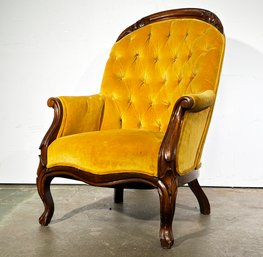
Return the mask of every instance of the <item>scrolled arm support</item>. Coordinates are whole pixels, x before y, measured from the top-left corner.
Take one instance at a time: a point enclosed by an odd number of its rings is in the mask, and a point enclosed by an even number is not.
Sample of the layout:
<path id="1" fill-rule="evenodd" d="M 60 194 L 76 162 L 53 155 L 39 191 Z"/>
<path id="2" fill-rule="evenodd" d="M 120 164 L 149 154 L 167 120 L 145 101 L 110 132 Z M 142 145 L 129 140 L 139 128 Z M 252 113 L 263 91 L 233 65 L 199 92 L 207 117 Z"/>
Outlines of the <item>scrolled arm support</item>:
<path id="1" fill-rule="evenodd" d="M 41 163 L 44 167 L 47 163 L 47 148 L 57 137 L 61 137 L 69 135 L 81 133 L 90 131 L 99 130 L 101 123 L 103 115 L 104 107 L 104 100 L 103 96 L 99 95 L 94 95 L 90 96 L 62 96 L 58 98 L 50 98 L 47 104 L 54 109 L 54 117 L 53 121 L 40 146 L 41 154 Z"/>
<path id="2" fill-rule="evenodd" d="M 213 105 L 215 100 L 215 95 L 212 90 L 208 90 L 199 94 L 195 94 L 183 96 L 177 100 L 174 106 L 168 126 L 162 143 L 160 148 L 158 161 L 159 173 L 159 177 L 164 177 L 167 171 L 171 170 L 175 171 L 176 148 L 180 135 L 181 127 L 183 122 L 185 111 L 194 112 L 199 112 Z"/>
<path id="3" fill-rule="evenodd" d="M 54 116 L 53 121 L 49 129 L 45 135 L 43 139 L 39 148 L 41 151 L 41 156 L 40 160 L 43 166 L 46 166 L 47 162 L 47 149 L 48 147 L 56 138 L 60 128 L 63 116 L 63 109 L 62 104 L 59 98 L 57 98 L 51 97 L 53 98 L 49 98 L 47 104 L 48 106 L 53 108 L 54 110 Z"/>

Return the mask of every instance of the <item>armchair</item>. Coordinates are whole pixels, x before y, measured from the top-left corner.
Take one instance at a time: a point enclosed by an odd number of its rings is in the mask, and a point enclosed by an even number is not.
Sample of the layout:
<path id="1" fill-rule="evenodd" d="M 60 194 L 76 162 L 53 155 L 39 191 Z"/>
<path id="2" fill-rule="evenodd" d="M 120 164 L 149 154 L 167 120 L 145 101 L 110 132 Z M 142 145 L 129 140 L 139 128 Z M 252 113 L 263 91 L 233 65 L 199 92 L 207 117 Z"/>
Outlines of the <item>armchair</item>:
<path id="1" fill-rule="evenodd" d="M 223 59 L 225 40 L 222 24 L 216 15 L 206 10 L 188 8 L 161 12 L 143 18 L 123 31 L 112 48 L 104 73 L 100 93 L 92 96 L 66 97 L 50 98 L 47 105 L 54 108 L 54 119 L 40 146 L 41 153 L 37 176 L 37 188 L 45 209 L 39 220 L 40 224 L 45 226 L 50 223 L 54 210 L 54 205 L 50 190 L 50 183 L 54 177 L 62 177 L 83 181 L 94 186 L 111 187 L 115 188 L 115 203 L 123 202 L 123 189 L 128 188 L 138 188 L 157 189 L 160 200 L 160 240 L 163 248 L 170 248 L 174 242 L 172 226 L 178 187 L 187 183 L 197 198 L 201 214 L 210 214 L 210 203 L 197 181 L 202 151 L 213 111 Z"/>

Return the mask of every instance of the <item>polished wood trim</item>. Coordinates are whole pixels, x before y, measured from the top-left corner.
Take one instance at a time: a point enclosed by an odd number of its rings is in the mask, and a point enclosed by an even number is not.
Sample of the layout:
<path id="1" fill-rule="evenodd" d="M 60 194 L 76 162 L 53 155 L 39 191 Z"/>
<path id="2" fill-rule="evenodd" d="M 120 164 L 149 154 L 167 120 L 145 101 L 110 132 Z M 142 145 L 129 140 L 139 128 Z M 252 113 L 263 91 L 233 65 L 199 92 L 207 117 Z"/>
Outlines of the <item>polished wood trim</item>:
<path id="1" fill-rule="evenodd" d="M 159 151 L 158 164 L 158 177 L 163 178 L 168 170 L 172 170 L 176 173 L 175 156 L 176 158 L 176 148 L 180 135 L 181 128 L 184 116 L 185 111 L 190 109 L 194 104 L 194 100 L 190 97 L 184 96 L 179 98 L 175 104 L 173 109 L 169 123 L 163 140 Z"/>
<path id="2" fill-rule="evenodd" d="M 176 9 L 159 12 L 145 17 L 139 20 L 124 30 L 119 36 L 117 40 L 118 41 L 125 36 L 134 31 L 147 25 L 152 23 L 169 19 L 178 19 L 187 18 L 198 19 L 206 22 L 216 27 L 223 35 L 224 31 L 223 26 L 219 18 L 212 12 L 204 9 L 196 8 L 183 8 L 181 9 Z"/>
<path id="3" fill-rule="evenodd" d="M 63 114 L 63 107 L 61 101 L 57 98 L 49 98 L 47 103 L 50 108 L 51 106 L 54 110 L 54 116 L 53 121 L 49 129 L 43 139 L 41 143 L 39 148 L 41 151 L 41 153 L 40 160 L 43 165 L 43 166 L 47 165 L 47 149 L 50 144 L 55 140 L 57 136 L 62 122 Z"/>
<path id="4" fill-rule="evenodd" d="M 50 223 L 54 212 L 54 203 L 51 195 L 50 188 L 50 184 L 54 177 L 58 177 L 71 179 L 81 181 L 94 186 L 109 187 L 115 187 L 117 188 L 124 185 L 133 184 L 140 184 L 145 185 L 149 187 L 154 188 L 158 187 L 158 178 L 142 174 L 132 173 L 121 173 L 115 174 L 97 175 L 87 172 L 71 167 L 59 166 L 49 169 L 44 166 L 40 162 L 38 170 L 37 183 L 38 192 L 43 202 L 44 206 L 44 211 L 39 220 L 40 224 L 46 226 Z"/>

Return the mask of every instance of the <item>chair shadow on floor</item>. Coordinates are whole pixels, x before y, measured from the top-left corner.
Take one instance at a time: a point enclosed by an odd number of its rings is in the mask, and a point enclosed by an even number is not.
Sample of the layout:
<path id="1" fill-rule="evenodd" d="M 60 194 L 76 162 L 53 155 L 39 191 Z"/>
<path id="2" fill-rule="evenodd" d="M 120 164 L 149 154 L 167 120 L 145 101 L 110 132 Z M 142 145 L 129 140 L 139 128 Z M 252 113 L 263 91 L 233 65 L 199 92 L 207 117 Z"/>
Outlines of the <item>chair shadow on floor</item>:
<path id="1" fill-rule="evenodd" d="M 133 219 L 148 221 L 152 221 L 159 222 L 160 217 L 159 208 L 159 200 L 157 194 L 155 199 L 154 196 L 146 191 L 142 193 L 142 190 L 130 192 L 127 190 L 125 193 L 124 203 L 120 204 L 114 202 L 112 197 L 108 196 L 101 199 L 72 210 L 66 213 L 62 216 L 54 219 L 51 223 L 52 224 L 60 223 L 72 218 L 77 215 L 85 213 L 90 211 L 107 210 L 118 213 L 118 215 L 122 215 L 127 216 Z M 198 208 L 187 205 L 181 203 L 177 203 L 174 221 L 185 221 L 187 226 L 189 225 L 189 221 L 194 222 L 198 222 L 200 227 L 197 232 L 196 228 L 192 233 L 183 234 L 175 240 L 175 246 L 181 245 L 184 241 L 195 238 L 201 237 L 210 233 L 211 233 L 211 229 L 209 227 L 210 217 L 201 215 Z M 196 221 L 196 215 L 192 215 L 194 213 L 200 215 L 200 219 Z M 191 215 L 184 215 L 188 211 Z M 139 233 L 140 227 L 138 223 L 138 233 Z M 145 234 L 144 229 L 140 233 Z M 176 235 L 176 229 L 174 229 L 174 230 Z M 181 224 L 180 222 L 177 224 Z M 148 237 L 149 235 L 145 235 Z"/>
<path id="2" fill-rule="evenodd" d="M 152 198 L 153 195 L 144 190 L 130 192 L 127 190 L 124 201 L 123 203 L 114 203 L 112 196 L 105 197 L 97 201 L 90 203 L 78 208 L 73 209 L 59 218 L 55 218 L 51 223 L 52 224 L 60 223 L 77 215 L 91 210 L 106 210 L 115 211 L 132 218 L 140 220 L 155 220 L 159 221 L 160 217 L 159 200 L 156 193 L 156 198 Z M 199 213 L 199 209 L 193 206 L 177 203 L 176 207 L 175 220 L 184 220 L 183 215 L 180 215 L 181 212 L 178 210 L 182 209 L 187 211 Z"/>

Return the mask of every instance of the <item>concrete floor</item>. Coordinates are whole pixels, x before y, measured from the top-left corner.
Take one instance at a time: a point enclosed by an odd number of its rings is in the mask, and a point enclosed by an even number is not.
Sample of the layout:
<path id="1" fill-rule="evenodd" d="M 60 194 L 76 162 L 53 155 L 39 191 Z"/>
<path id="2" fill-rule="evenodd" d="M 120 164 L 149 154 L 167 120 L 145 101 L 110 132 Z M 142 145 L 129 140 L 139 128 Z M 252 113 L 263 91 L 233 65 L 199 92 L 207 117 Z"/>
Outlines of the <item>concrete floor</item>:
<path id="1" fill-rule="evenodd" d="M 160 247 L 158 236 L 159 226 L 159 199 L 156 191 L 132 190 L 125 190 L 124 205 L 113 203 L 113 189 L 99 188 L 82 185 L 75 185 L 67 186 L 57 185 L 51 186 L 56 208 L 52 223 L 47 227 L 41 227 L 38 223 L 38 218 L 44 208 L 38 196 L 35 186 L 0 185 L 0 256 L 17 256 L 22 257 L 41 256 L 45 257 L 74 256 L 117 256 L 121 257 L 136 256 L 144 257 L 149 256 L 207 257 L 220 257 L 227 256 L 250 257 L 263 256 L 263 189 L 234 189 L 208 188 L 204 189 L 210 200 L 212 211 L 210 216 L 200 215 L 196 199 L 188 188 L 180 188 L 177 200 L 177 206 L 174 219 L 173 228 L 175 236 L 175 243 L 172 249 L 166 251 Z"/>

